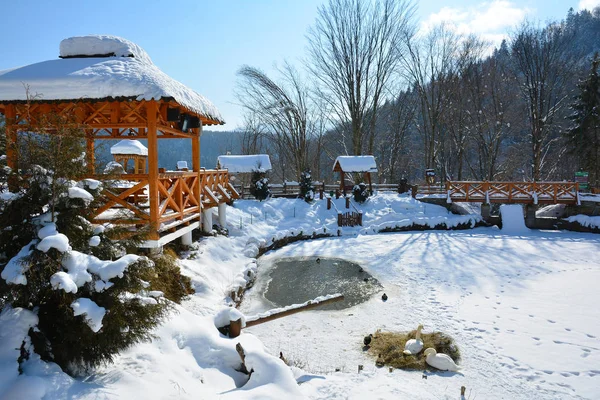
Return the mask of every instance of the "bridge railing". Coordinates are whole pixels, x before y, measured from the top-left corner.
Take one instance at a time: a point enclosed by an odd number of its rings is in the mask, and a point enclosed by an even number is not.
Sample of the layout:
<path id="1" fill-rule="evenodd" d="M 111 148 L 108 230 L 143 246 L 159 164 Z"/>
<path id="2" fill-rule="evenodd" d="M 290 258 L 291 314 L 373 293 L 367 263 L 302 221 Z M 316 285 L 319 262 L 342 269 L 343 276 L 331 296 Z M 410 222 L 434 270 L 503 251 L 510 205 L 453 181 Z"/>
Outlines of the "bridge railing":
<path id="1" fill-rule="evenodd" d="M 579 187 L 577 182 L 504 182 L 448 181 L 446 184 L 446 190 L 452 201 L 495 203 L 534 203 L 538 204 L 559 203 L 576 203 L 578 198 L 578 193 Z"/>

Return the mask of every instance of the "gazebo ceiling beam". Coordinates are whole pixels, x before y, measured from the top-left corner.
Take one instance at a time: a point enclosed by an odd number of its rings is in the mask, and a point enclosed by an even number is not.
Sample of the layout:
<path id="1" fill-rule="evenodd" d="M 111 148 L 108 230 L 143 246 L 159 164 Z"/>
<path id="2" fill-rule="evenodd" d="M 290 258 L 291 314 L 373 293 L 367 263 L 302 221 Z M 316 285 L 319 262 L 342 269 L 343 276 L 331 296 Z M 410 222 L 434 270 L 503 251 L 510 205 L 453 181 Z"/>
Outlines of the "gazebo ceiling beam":
<path id="1" fill-rule="evenodd" d="M 145 106 L 148 102 L 131 100 L 121 101 L 85 101 L 63 102 L 53 101 L 45 102 L 35 101 L 28 103 L 19 102 L 11 103 L 3 103 L 0 112 L 5 114 L 9 106 L 15 110 L 15 124 L 18 130 L 32 130 L 42 116 L 52 113 L 63 115 L 72 114 L 74 125 L 79 125 L 84 129 L 93 129 L 95 139 L 120 139 L 129 137 L 141 139 L 148 139 L 146 128 L 148 123 Z M 156 101 L 161 109 L 157 118 L 157 131 L 162 134 L 157 138 L 192 138 L 198 135 L 199 130 L 195 128 L 185 132 L 179 130 L 177 121 L 166 121 L 166 111 L 169 107 L 178 108 L 184 113 L 196 115 L 173 101 Z M 211 125 L 216 123 L 201 116 L 198 116 L 203 125 Z M 47 133 L 52 133 L 53 129 L 42 129 Z M 134 129 L 138 132 L 127 132 L 126 129 Z M 35 130 L 40 130 L 39 126 Z"/>

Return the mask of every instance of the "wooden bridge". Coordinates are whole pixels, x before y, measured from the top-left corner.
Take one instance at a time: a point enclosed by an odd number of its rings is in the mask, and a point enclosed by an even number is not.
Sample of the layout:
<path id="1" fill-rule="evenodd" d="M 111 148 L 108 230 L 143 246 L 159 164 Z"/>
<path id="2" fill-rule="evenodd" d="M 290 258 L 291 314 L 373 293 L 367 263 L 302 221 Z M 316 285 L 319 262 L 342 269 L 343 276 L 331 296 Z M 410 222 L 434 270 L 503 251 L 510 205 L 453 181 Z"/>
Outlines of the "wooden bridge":
<path id="1" fill-rule="evenodd" d="M 579 189 L 578 183 L 574 182 L 488 182 L 466 181 L 447 181 L 446 185 L 447 197 L 454 202 L 466 202 L 499 203 L 509 204 L 513 203 L 524 204 L 574 204 L 578 203 L 579 197 L 578 193 Z"/>

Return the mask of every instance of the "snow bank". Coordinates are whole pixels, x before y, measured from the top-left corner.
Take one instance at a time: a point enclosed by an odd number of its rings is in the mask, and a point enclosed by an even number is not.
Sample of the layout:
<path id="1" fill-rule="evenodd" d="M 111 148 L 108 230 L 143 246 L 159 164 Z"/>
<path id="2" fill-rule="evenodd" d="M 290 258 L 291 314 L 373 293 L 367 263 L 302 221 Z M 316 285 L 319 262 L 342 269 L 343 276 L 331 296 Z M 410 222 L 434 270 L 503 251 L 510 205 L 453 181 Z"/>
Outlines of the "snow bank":
<path id="1" fill-rule="evenodd" d="M 600 228 L 600 216 L 591 216 L 579 214 L 580 215 L 571 216 L 565 219 L 569 222 L 576 222 L 583 226 L 591 228 Z"/>
<path id="2" fill-rule="evenodd" d="M 0 315 L 0 398 L 4 399 L 31 398 L 36 397 L 11 397 L 15 392 L 12 387 L 19 377 L 18 364 L 17 360 L 20 355 L 20 349 L 23 341 L 28 341 L 28 329 L 38 324 L 38 318 L 33 312 L 20 308 L 13 308 L 6 306 Z"/>
<path id="3" fill-rule="evenodd" d="M 522 206 L 518 204 L 504 204 L 500 206 L 500 213 L 502 221 L 502 233 L 519 234 L 523 234 L 531 231 L 525 225 L 523 210 Z"/>
<path id="4" fill-rule="evenodd" d="M 148 156 L 148 150 L 140 141 L 136 140 L 125 139 L 120 141 L 114 145 L 110 149 L 110 153 L 112 154 L 131 155 Z"/>
<path id="5" fill-rule="evenodd" d="M 218 168 L 228 169 L 229 173 L 250 173 L 255 171 L 264 172 L 271 170 L 272 167 L 269 156 L 265 154 L 259 154 L 255 155 L 222 155 L 218 156 L 217 163 Z"/>
<path id="6" fill-rule="evenodd" d="M 339 156 L 335 159 L 333 170 L 336 166 L 338 164 L 344 172 L 377 172 L 377 167 L 374 156 L 370 155 L 365 156 Z"/>
<path id="7" fill-rule="evenodd" d="M 75 316 L 84 315 L 86 324 L 91 328 L 94 333 L 98 332 L 102 327 L 102 322 L 103 318 L 106 313 L 106 308 L 98 306 L 95 302 L 90 299 L 86 298 L 79 298 L 72 303 L 71 306 L 73 309 Z"/>

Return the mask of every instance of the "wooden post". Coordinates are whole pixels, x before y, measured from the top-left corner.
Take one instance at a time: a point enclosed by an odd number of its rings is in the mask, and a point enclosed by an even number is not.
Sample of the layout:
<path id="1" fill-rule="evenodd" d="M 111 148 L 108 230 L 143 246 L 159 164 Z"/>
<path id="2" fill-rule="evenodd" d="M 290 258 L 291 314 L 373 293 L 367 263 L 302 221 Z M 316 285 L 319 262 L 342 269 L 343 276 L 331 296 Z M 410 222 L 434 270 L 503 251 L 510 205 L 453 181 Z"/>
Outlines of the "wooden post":
<path id="1" fill-rule="evenodd" d="M 158 240 L 159 214 L 159 202 L 158 179 L 158 151 L 157 128 L 157 117 L 158 109 L 156 101 L 152 100 L 146 103 L 147 130 L 148 152 L 148 168 L 150 215 L 150 222 L 152 231 L 150 235 L 151 240 Z"/>
<path id="2" fill-rule="evenodd" d="M 341 192 L 345 195 L 346 194 L 345 185 L 345 175 L 344 171 L 341 170 L 340 173 L 340 188 Z"/>
<path id="3" fill-rule="evenodd" d="M 241 333 L 242 325 L 242 319 L 240 318 L 236 320 L 235 321 L 231 320 L 229 326 L 229 336 L 230 338 L 234 338 L 238 337 Z"/>
<path id="4" fill-rule="evenodd" d="M 16 172 L 18 167 L 18 159 L 17 136 L 17 130 L 15 126 L 16 112 L 14 104 L 8 104 L 5 109 L 5 125 L 6 145 L 7 165 L 12 171 Z M 13 179 L 9 179 L 9 190 L 16 192 L 17 190 L 17 182 Z"/>
<path id="5" fill-rule="evenodd" d="M 327 210 L 330 210 L 331 209 L 331 205 L 332 201 L 331 197 L 327 197 Z"/>
<path id="6" fill-rule="evenodd" d="M 350 199 L 349 197 L 345 197 L 345 206 L 348 210 L 350 207 Z"/>
<path id="7" fill-rule="evenodd" d="M 372 183 L 371 175 L 370 172 L 368 172 L 366 173 L 369 185 L 369 190 L 371 195 L 373 194 Z"/>
<path id="8" fill-rule="evenodd" d="M 196 133 L 192 138 L 192 167 L 194 172 L 200 171 L 200 138 L 202 127 L 200 127 Z"/>

